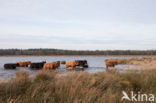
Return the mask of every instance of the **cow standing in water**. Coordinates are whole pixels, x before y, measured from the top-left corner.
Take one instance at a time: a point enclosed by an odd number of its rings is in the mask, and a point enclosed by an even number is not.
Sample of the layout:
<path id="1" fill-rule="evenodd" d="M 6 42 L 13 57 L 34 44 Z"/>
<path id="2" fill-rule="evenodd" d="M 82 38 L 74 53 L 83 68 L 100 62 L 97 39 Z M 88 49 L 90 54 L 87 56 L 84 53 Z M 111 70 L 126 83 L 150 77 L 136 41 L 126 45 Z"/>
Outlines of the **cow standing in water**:
<path id="1" fill-rule="evenodd" d="M 28 67 L 29 64 L 31 64 L 31 61 L 27 61 L 23 62 L 18 62 L 20 68 L 21 67 Z"/>
<path id="2" fill-rule="evenodd" d="M 114 66 L 118 64 L 118 63 L 116 59 L 106 59 L 105 62 L 107 70 L 109 66 L 110 67 L 116 67 Z"/>
<path id="3" fill-rule="evenodd" d="M 75 60 L 78 62 L 78 66 L 85 68 L 88 68 L 88 65 L 87 60 Z"/>
<path id="4" fill-rule="evenodd" d="M 72 68 L 73 71 L 77 65 L 78 67 L 79 63 L 78 61 L 69 61 L 71 62 L 66 62 L 66 69 L 69 70 L 70 70 L 69 67 L 73 67 Z"/>
<path id="5" fill-rule="evenodd" d="M 31 63 L 30 66 L 31 69 L 42 69 L 43 67 L 46 62 L 47 61 L 42 61 L 44 62 Z"/>
<path id="6" fill-rule="evenodd" d="M 54 70 L 60 66 L 60 62 L 58 60 L 57 62 L 45 63 L 44 65 L 44 69 L 49 70 Z"/>
<path id="7" fill-rule="evenodd" d="M 17 63 L 7 63 L 9 64 L 4 64 L 4 68 L 7 69 L 16 69 L 17 65 L 18 66 L 20 65 Z"/>

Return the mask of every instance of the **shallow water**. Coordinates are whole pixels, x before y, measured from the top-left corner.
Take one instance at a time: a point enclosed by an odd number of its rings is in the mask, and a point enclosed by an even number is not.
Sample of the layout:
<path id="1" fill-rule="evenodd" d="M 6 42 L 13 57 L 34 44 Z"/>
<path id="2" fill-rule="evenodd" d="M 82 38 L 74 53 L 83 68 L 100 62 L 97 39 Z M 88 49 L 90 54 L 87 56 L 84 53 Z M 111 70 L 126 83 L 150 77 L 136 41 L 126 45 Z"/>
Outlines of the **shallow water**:
<path id="1" fill-rule="evenodd" d="M 40 56 L 42 57 L 38 56 L 39 57 L 33 56 L 35 57 L 30 56 L 26 57 L 21 57 L 21 56 L 19 57 L 0 57 L 0 80 L 2 80 L 14 77 L 15 75 L 18 70 L 25 70 L 29 71 L 31 75 L 35 75 L 38 71 L 39 70 L 31 70 L 28 68 L 23 68 L 19 67 L 15 70 L 5 70 L 3 67 L 4 64 L 7 63 L 16 63 L 20 61 L 24 61 L 39 62 L 44 61 L 49 62 L 60 61 L 64 60 L 65 61 L 82 60 L 87 60 L 89 66 L 90 67 L 84 70 L 85 71 L 86 71 L 90 73 L 94 73 L 103 72 L 105 71 L 105 59 L 113 58 L 124 59 L 122 58 L 127 59 L 129 58 L 129 56 L 125 57 L 113 57 L 97 56 L 68 56 L 70 57 L 66 56 Z M 125 69 L 130 69 L 135 67 L 131 65 L 118 65 L 114 68 L 117 69 L 122 68 L 122 69 L 126 68 Z M 56 70 L 63 71 L 61 72 L 64 76 L 64 74 L 69 74 L 67 73 L 71 71 L 66 71 L 65 69 L 65 65 L 60 64 L 62 65 Z"/>

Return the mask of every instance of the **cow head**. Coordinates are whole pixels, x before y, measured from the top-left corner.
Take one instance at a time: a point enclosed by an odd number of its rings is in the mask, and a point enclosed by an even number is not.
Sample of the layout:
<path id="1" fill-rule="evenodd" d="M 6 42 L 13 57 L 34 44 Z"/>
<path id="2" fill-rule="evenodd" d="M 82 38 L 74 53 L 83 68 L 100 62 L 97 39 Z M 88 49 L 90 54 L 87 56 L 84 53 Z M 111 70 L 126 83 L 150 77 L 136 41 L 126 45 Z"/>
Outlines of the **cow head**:
<path id="1" fill-rule="evenodd" d="M 79 61 L 76 60 L 75 62 L 76 66 L 79 66 Z"/>
<path id="2" fill-rule="evenodd" d="M 19 66 L 19 63 L 16 63 L 16 66 Z"/>
<path id="3" fill-rule="evenodd" d="M 87 64 L 87 60 L 84 60 L 84 64 Z"/>

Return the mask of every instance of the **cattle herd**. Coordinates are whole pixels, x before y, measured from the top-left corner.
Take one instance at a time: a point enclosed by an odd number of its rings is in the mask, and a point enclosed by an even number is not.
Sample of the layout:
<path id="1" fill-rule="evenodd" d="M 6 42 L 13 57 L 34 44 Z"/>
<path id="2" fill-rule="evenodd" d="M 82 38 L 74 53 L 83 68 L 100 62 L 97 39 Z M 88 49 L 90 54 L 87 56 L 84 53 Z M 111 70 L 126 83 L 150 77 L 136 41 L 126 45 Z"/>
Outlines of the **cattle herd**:
<path id="1" fill-rule="evenodd" d="M 36 62 L 34 63 L 30 61 L 27 61 L 15 63 L 10 63 L 4 64 L 4 69 L 16 69 L 16 67 L 30 67 L 28 68 L 36 70 L 43 69 L 50 70 L 54 70 L 60 67 L 61 63 L 62 65 L 66 65 L 66 69 L 69 70 L 73 70 L 77 67 L 86 68 L 88 68 L 88 65 L 87 60 L 76 60 L 74 61 L 67 61 L 69 62 L 64 61 L 48 62 L 44 61 L 40 62 Z M 117 59 L 107 59 L 105 60 L 106 68 L 111 67 L 116 67 L 114 66 L 118 64 L 116 60 Z"/>
<path id="2" fill-rule="evenodd" d="M 63 61 L 49 62 L 44 61 L 40 62 L 36 62 L 34 63 L 30 61 L 27 61 L 15 63 L 10 63 L 4 64 L 4 69 L 16 69 L 16 67 L 30 67 L 28 68 L 36 70 L 43 69 L 54 70 L 58 68 L 58 66 L 59 68 L 61 64 L 66 65 L 66 69 L 68 70 L 69 69 L 73 69 L 71 70 L 75 69 L 75 67 L 79 66 L 77 67 L 87 68 L 88 66 L 87 60 L 76 60 L 74 61 L 67 61 L 69 62 Z"/>

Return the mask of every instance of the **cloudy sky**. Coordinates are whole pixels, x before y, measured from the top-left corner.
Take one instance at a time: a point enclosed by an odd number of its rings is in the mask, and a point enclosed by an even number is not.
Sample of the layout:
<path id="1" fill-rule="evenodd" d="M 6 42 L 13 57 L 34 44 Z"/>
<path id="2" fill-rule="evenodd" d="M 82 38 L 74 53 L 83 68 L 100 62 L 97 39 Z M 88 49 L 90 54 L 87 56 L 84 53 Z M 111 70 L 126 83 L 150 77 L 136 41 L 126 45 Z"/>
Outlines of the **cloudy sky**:
<path id="1" fill-rule="evenodd" d="M 84 50 L 89 49 L 93 50 L 100 49 L 98 50 L 115 49 L 156 49 L 156 0 L 0 0 L 0 48 L 51 48 Z"/>

